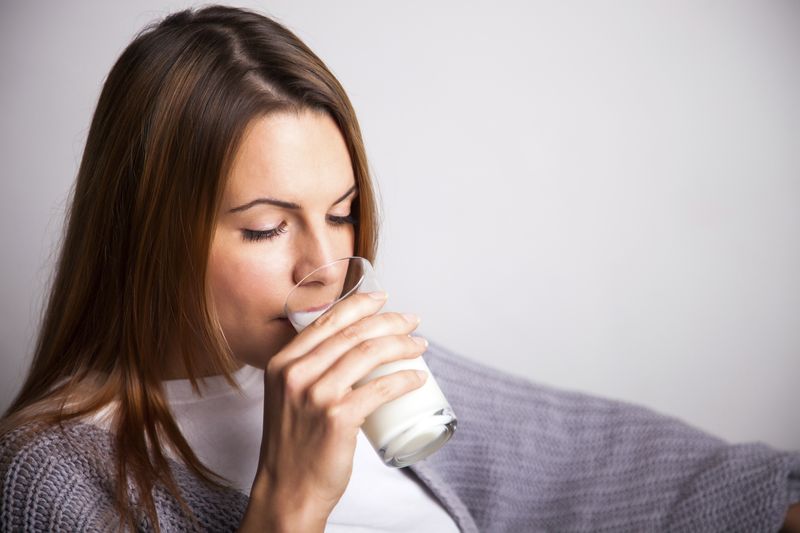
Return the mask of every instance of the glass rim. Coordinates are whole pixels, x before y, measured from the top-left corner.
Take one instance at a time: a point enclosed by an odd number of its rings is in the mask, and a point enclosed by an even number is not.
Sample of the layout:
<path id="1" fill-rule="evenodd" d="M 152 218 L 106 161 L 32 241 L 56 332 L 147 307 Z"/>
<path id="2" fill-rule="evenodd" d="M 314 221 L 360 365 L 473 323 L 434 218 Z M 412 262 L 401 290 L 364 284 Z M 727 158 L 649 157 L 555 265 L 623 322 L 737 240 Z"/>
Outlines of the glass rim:
<path id="1" fill-rule="evenodd" d="M 371 262 L 366 258 L 359 256 L 347 256 L 330 261 L 317 267 L 295 284 L 286 296 L 284 306 L 284 313 L 287 318 L 289 314 L 288 303 L 290 297 L 297 288 L 307 279 L 321 269 L 326 268 L 332 265 L 345 260 L 357 259 L 367 263 L 371 266 Z M 337 302 L 347 297 L 359 287 L 364 278 L 364 274 L 363 271 L 360 278 L 348 292 L 342 295 L 332 302 L 329 308 L 333 306 Z"/>

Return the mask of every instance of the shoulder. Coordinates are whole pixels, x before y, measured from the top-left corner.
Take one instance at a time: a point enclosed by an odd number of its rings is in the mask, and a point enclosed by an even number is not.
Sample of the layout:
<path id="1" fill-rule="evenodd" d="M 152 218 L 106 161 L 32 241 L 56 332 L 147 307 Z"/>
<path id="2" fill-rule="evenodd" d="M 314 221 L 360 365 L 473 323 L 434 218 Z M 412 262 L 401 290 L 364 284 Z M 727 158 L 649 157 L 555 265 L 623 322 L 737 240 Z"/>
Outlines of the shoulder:
<path id="1" fill-rule="evenodd" d="M 67 531 L 106 530 L 119 522 L 114 504 L 115 474 L 114 434 L 92 423 L 79 422 L 50 427 L 19 427 L 0 438 L 0 531 Z M 183 464 L 170 457 L 169 467 L 182 494 L 203 529 L 211 531 L 235 531 L 249 498 L 235 489 L 212 487 L 197 477 Z M 161 485 L 154 487 L 153 496 L 161 528 L 166 530 L 185 529 L 189 522 L 176 499 Z M 128 490 L 132 504 L 137 505 L 136 490 L 128 483 Z"/>
<path id="2" fill-rule="evenodd" d="M 26 480 L 34 474 L 29 470 L 17 471 L 22 465 L 35 466 L 38 471 L 60 459 L 62 464 L 52 470 L 53 474 L 85 470 L 94 470 L 101 465 L 107 465 L 111 459 L 111 444 L 112 438 L 109 432 L 89 423 L 73 422 L 46 426 L 39 424 L 28 424 L 13 429 L 0 438 L 0 472 L 4 481 L 19 474 L 19 480 Z"/>
<path id="3" fill-rule="evenodd" d="M 111 470 L 110 434 L 92 424 L 75 423 L 52 426 L 28 425 L 15 428 L 0 438 L 0 530 L 79 530 L 97 524 L 109 524 L 113 514 L 111 484 L 108 474 Z"/>

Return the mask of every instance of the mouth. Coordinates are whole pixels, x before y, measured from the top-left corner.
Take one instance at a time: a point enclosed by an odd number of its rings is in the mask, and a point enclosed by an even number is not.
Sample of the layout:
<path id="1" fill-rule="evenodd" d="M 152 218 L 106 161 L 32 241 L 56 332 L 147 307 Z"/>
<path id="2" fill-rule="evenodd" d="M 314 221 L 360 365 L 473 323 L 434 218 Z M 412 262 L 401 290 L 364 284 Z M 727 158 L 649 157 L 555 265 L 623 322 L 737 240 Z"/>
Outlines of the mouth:
<path id="1" fill-rule="evenodd" d="M 323 304 L 319 306 L 306 309 L 305 310 L 304 312 L 308 313 L 310 312 L 314 312 L 326 309 L 332 305 L 332 302 L 330 303 Z"/>

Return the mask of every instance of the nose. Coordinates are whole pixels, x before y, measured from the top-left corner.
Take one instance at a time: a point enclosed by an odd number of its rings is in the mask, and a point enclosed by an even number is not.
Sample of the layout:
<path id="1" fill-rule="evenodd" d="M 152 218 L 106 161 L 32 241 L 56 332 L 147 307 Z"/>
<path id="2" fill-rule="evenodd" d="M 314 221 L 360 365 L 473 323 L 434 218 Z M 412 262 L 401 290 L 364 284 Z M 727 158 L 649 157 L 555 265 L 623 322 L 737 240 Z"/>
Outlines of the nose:
<path id="1" fill-rule="evenodd" d="M 326 268 L 318 268 L 334 260 L 336 258 L 330 257 L 328 259 L 319 261 L 312 264 L 304 261 L 307 267 L 300 268 L 296 269 L 297 274 L 294 275 L 294 284 L 300 284 L 302 280 L 301 286 L 306 287 L 310 287 L 316 285 L 323 287 L 335 284 L 339 282 L 341 278 L 339 269 L 330 267 Z"/>
<path id="2" fill-rule="evenodd" d="M 336 283 L 340 280 L 341 274 L 336 268 L 327 268 L 314 271 L 319 267 L 337 259 L 335 245 L 331 237 L 325 229 L 317 230 L 310 228 L 297 243 L 295 265 L 293 271 L 293 281 L 296 285 L 302 281 L 304 286 L 318 285 L 325 286 Z"/>

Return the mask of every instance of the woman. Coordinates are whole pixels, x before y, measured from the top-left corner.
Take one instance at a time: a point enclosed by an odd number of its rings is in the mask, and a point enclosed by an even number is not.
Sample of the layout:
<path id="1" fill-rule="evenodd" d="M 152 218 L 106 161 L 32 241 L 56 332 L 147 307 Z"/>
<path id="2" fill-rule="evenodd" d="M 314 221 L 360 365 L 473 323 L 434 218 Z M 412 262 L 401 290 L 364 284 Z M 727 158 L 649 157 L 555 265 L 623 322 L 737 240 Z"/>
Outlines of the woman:
<path id="1" fill-rule="evenodd" d="M 379 221 L 357 118 L 344 91 L 322 62 L 289 30 L 260 14 L 228 6 L 175 13 L 140 33 L 116 62 L 103 86 L 81 163 L 60 258 L 28 378 L 2 422 L 0 520 L 3 530 L 87 530 L 120 526 L 147 530 L 346 531 L 356 528 L 391 531 L 770 530 L 795 527 L 787 507 L 800 499 L 800 456 L 757 444 L 732 446 L 681 423 L 635 406 L 542 387 L 477 364 L 414 336 L 418 318 L 380 311 L 386 295 L 364 295 L 344 301 L 298 335 L 281 314 L 284 296 L 310 270 L 332 259 L 353 255 L 375 259 Z M 379 364 L 423 354 L 459 417 L 459 430 L 450 442 L 427 460 L 402 470 L 381 465 L 358 431 L 363 419 L 380 405 L 422 385 L 424 379 L 409 371 L 396 372 L 354 390 L 350 386 Z"/>

